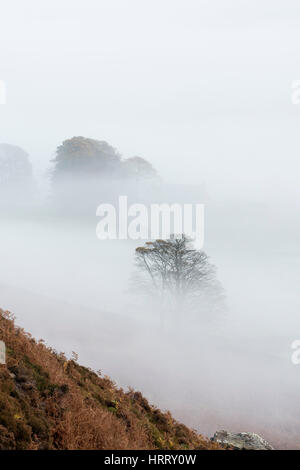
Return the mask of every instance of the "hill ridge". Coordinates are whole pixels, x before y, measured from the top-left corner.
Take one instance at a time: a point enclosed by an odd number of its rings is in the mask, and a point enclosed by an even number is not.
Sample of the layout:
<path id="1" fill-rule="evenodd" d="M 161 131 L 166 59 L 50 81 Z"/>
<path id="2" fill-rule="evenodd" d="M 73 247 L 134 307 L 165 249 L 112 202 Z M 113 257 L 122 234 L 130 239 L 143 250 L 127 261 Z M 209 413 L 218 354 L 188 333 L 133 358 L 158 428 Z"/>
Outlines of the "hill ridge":
<path id="1" fill-rule="evenodd" d="M 132 389 L 126 392 L 120 388 L 108 377 L 78 364 L 76 354 L 71 359 L 49 347 L 41 340 L 37 341 L 29 334 L 15 324 L 15 316 L 9 312 L 0 309 L 0 339 L 6 343 L 6 365 L 0 365 L 0 449 L 12 450 L 17 449 L 43 450 L 104 449 L 195 449 L 204 450 L 220 448 L 218 444 L 213 442 L 175 420 L 169 412 L 163 412 L 156 407 L 151 405 L 141 393 Z"/>

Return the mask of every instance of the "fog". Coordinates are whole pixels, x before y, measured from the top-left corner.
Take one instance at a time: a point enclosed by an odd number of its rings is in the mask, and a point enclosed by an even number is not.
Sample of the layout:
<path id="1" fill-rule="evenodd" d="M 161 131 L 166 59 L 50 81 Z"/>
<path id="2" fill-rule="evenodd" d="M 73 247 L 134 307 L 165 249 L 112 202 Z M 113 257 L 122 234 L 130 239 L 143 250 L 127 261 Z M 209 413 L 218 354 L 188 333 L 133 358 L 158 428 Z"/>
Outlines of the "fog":
<path id="1" fill-rule="evenodd" d="M 276 447 L 299 448 L 299 366 L 293 365 L 291 344 L 300 335 L 299 160 L 298 130 L 300 107 L 291 104 L 291 82 L 299 77 L 299 6 L 296 1 L 170 1 L 160 2 L 82 1 L 23 2 L 14 0 L 5 4 L 1 18 L 0 41 L 6 46 L 1 51 L 0 78 L 7 83 L 7 103 L 0 106 L 0 142 L 20 147 L 25 150 L 32 168 L 30 191 L 18 181 L 8 188 L 1 180 L 0 281 L 0 307 L 14 311 L 17 323 L 58 350 L 78 353 L 80 362 L 111 376 L 121 386 L 141 390 L 150 401 L 163 409 L 168 409 L 180 420 L 210 437 L 216 430 L 251 431 L 261 434 Z M 186 311 L 176 321 L 169 312 L 163 327 L 157 311 L 128 293 L 129 282 L 134 268 L 134 250 L 144 241 L 122 240 L 101 241 L 96 236 L 96 207 L 102 202 L 115 202 L 118 194 L 127 194 L 132 202 L 197 202 L 205 204 L 205 251 L 218 269 L 218 275 L 226 294 L 226 308 L 211 318 L 200 310 L 198 318 Z M 64 182 L 58 199 L 51 181 L 56 147 L 64 140 L 78 135 L 106 141 L 117 148 L 123 159 L 141 154 L 158 170 L 159 180 L 155 185 L 105 178 L 94 188 L 90 181 Z"/>

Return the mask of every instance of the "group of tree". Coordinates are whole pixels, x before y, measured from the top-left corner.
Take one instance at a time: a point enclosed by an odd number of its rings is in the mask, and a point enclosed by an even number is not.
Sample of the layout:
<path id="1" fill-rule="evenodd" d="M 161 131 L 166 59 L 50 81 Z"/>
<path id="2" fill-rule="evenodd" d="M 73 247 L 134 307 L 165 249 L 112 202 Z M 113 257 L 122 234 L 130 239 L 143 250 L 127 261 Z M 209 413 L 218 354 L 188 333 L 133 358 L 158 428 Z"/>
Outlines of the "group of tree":
<path id="1" fill-rule="evenodd" d="M 96 209 L 101 202 L 115 203 L 120 194 L 126 194 L 136 200 L 142 184 L 145 193 L 144 182 L 149 186 L 153 186 L 153 182 L 157 180 L 157 173 L 150 163 L 141 157 L 134 157 L 122 160 L 120 153 L 107 142 L 78 136 L 64 141 L 57 148 L 55 158 L 51 161 L 54 165 L 52 171 L 52 202 L 56 212 L 71 216 L 94 216 Z"/>
<path id="2" fill-rule="evenodd" d="M 157 172 L 149 162 L 143 158 L 136 156 L 123 159 L 118 151 L 107 142 L 79 136 L 65 140 L 57 147 L 51 171 L 51 196 L 49 200 L 53 205 L 54 209 L 72 214 L 94 214 L 96 206 L 104 200 L 108 201 L 120 194 L 132 193 L 134 197 L 141 182 L 148 182 L 151 186 L 153 181 L 157 179 Z M 12 206 L 22 208 L 25 204 L 31 207 L 33 200 L 33 195 L 37 197 L 37 186 L 34 178 L 31 164 L 27 153 L 19 147 L 7 144 L 0 144 L 0 208 L 11 210 Z"/>
<path id="3" fill-rule="evenodd" d="M 148 161 L 138 156 L 133 157 L 123 160 L 117 150 L 106 142 L 89 138 L 79 136 L 66 140 L 57 148 L 55 157 L 52 161 L 55 165 L 53 171 L 53 182 L 68 179 L 85 177 L 92 178 L 111 178 L 115 177 L 120 178 L 155 178 L 157 175 L 156 171 Z"/>

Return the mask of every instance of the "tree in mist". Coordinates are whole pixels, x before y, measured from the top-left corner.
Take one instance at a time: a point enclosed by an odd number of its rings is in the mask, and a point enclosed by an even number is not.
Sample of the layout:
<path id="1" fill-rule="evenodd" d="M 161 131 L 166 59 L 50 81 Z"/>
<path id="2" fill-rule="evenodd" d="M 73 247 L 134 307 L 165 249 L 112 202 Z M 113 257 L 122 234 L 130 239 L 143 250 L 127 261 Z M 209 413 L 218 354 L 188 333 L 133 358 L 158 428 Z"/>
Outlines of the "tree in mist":
<path id="1" fill-rule="evenodd" d="M 143 158 L 137 156 L 126 159 L 122 163 L 123 175 L 126 177 L 138 179 L 149 179 L 157 177 L 157 172 L 149 162 Z"/>
<path id="2" fill-rule="evenodd" d="M 106 142 L 79 136 L 66 140 L 56 149 L 56 157 L 52 161 L 55 165 L 53 172 L 53 177 L 54 181 L 59 181 L 60 179 L 92 177 L 97 178 L 101 177 L 140 178 L 150 178 L 156 176 L 156 172 L 152 165 L 146 160 L 140 157 L 134 157 L 123 160 L 117 150 Z"/>
<path id="3" fill-rule="evenodd" d="M 210 262 L 208 257 L 204 251 L 197 250 L 193 248 L 192 240 L 183 235 L 181 239 L 172 237 L 166 240 L 158 240 L 147 242 L 144 246 L 136 248 L 135 256 L 137 269 L 133 279 L 133 283 L 134 289 L 143 295 L 149 296 L 158 302 L 161 306 L 166 307 L 181 308 L 185 307 L 197 311 L 204 307 L 208 308 L 220 304 L 223 298 L 223 290 L 216 276 L 216 269 Z"/>
<path id="4" fill-rule="evenodd" d="M 21 148 L 17 146 L 8 144 L 0 144 L 0 203 L 1 207 L 22 206 L 33 201 L 32 200 L 36 189 L 36 184 L 33 176 L 32 167 L 27 153 Z"/>
<path id="5" fill-rule="evenodd" d="M 32 173 L 32 169 L 31 165 L 29 161 L 28 154 L 24 150 L 19 147 L 13 145 L 5 144 L 0 144 L 0 179 L 1 187 L 6 186 L 10 186 L 11 184 L 22 183 L 32 183 L 33 178 Z"/>
<path id="6" fill-rule="evenodd" d="M 79 136 L 65 140 L 57 148 L 55 158 L 51 161 L 55 164 L 51 172 L 52 178 L 52 201 L 56 210 L 65 214 L 82 216 L 94 213 L 96 207 L 102 202 L 116 203 L 119 194 L 131 194 L 133 198 L 138 196 L 141 182 L 148 182 L 151 186 L 156 172 L 150 163 L 140 157 L 135 157 L 123 160 L 118 151 L 107 142 Z"/>
<path id="7" fill-rule="evenodd" d="M 53 177 L 54 181 L 70 177 L 71 178 L 90 176 L 101 176 L 114 173 L 120 164 L 120 156 L 116 150 L 106 142 L 79 136 L 66 140 L 57 148 L 56 155 L 54 160 L 55 166 L 53 173 Z"/>

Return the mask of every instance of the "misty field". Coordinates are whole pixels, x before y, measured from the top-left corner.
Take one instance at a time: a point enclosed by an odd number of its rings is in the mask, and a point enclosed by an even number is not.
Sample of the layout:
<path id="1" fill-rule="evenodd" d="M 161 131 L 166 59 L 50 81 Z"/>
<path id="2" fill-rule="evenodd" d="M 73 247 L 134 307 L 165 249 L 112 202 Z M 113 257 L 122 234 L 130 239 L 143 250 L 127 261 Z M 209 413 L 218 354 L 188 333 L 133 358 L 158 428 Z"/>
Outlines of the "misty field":
<path id="1" fill-rule="evenodd" d="M 184 310 L 176 320 L 166 311 L 165 324 L 161 324 L 160 316 L 146 304 L 135 305 L 135 301 L 128 293 L 128 283 L 132 270 L 134 249 L 138 242 L 129 241 L 98 241 L 93 223 L 84 223 L 41 215 L 25 219 L 3 217 L 1 222 L 0 247 L 1 264 L 0 279 L 1 307 L 15 312 L 18 323 L 56 348 L 69 354 L 74 350 L 78 353 L 81 363 L 110 374 L 122 387 L 133 386 L 143 392 L 157 405 L 172 412 L 178 419 L 208 435 L 212 435 L 216 429 L 246 430 L 261 433 L 276 446 L 298 447 L 299 422 L 297 416 L 300 369 L 291 362 L 291 344 L 300 330 L 298 287 L 297 283 L 300 273 L 300 252 L 294 239 L 293 222 L 285 217 L 283 231 L 279 213 L 275 213 L 270 226 L 270 214 L 266 225 L 264 209 L 248 208 L 248 216 L 242 211 L 238 220 L 235 209 L 207 207 L 208 229 L 206 248 L 218 268 L 219 276 L 226 291 L 227 310 L 209 318 L 204 312 L 196 316 Z M 217 228 L 222 227 L 222 236 Z"/>

